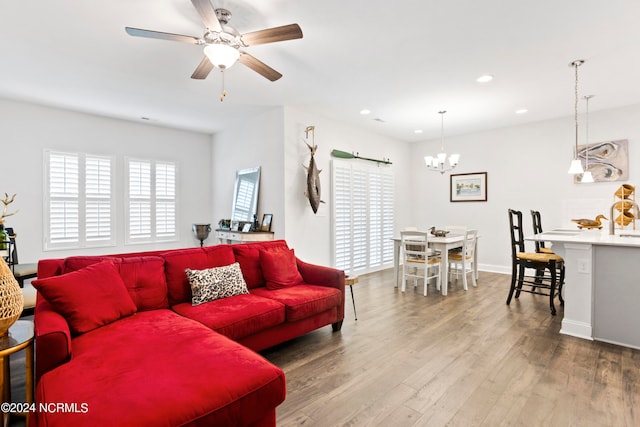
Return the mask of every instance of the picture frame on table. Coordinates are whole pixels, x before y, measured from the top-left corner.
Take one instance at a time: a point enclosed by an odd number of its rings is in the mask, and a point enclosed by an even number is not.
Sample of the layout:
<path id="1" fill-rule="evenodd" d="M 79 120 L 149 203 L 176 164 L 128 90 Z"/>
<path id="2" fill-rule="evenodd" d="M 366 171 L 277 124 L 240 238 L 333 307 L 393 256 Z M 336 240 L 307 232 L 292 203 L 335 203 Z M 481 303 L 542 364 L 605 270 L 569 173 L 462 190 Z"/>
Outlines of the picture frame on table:
<path id="1" fill-rule="evenodd" d="M 273 214 L 263 214 L 263 218 L 261 224 L 260 231 L 264 231 L 269 232 L 271 231 L 271 226 L 272 222 Z"/>
<path id="2" fill-rule="evenodd" d="M 474 172 L 476 173 L 454 174 L 450 174 L 450 202 L 487 202 L 487 172 Z"/>

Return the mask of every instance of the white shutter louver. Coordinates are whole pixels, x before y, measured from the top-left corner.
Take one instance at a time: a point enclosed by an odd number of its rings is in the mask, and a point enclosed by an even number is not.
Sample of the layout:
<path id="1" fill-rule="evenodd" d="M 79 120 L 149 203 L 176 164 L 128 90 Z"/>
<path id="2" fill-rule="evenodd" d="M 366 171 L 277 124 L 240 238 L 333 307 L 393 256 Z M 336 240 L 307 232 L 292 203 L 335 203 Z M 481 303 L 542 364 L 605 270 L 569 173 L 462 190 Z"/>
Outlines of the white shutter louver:
<path id="1" fill-rule="evenodd" d="M 176 232 L 176 212 L 175 189 L 176 185 L 175 178 L 175 165 L 171 163 L 156 163 L 156 236 L 159 238 L 170 238 L 175 236 Z"/>
<path id="2" fill-rule="evenodd" d="M 107 241 L 111 240 L 112 232 L 112 214 L 111 210 L 112 186 L 112 163 L 111 158 L 87 156 L 85 162 L 85 223 L 86 237 L 87 241 Z"/>

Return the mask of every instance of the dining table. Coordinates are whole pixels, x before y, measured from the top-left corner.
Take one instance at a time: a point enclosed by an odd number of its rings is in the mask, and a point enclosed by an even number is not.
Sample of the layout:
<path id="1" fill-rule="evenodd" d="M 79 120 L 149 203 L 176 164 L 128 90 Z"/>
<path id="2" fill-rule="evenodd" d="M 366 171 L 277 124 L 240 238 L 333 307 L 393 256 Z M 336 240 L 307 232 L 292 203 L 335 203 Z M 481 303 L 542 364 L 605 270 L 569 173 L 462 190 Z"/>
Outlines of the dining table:
<path id="1" fill-rule="evenodd" d="M 450 249 L 462 248 L 464 244 L 465 235 L 458 233 L 450 233 L 443 237 L 433 236 L 428 237 L 428 246 L 435 251 L 440 252 L 441 262 L 440 268 L 441 280 L 441 294 L 446 297 L 448 290 L 448 253 Z M 393 237 L 394 247 L 394 267 L 395 287 L 398 287 L 399 281 L 399 271 L 400 259 L 401 241 L 401 237 Z M 474 253 L 473 267 L 477 278 L 477 249 Z"/>

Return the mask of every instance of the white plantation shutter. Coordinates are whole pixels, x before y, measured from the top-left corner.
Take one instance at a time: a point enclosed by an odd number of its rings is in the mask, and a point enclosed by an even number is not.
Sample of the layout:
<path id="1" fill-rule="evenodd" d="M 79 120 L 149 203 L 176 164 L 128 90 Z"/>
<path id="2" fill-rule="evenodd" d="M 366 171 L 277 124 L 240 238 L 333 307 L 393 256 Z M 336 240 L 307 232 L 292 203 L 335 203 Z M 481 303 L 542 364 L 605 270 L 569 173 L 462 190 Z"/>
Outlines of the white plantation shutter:
<path id="1" fill-rule="evenodd" d="M 151 161 L 129 160 L 128 165 L 128 220 L 128 235 L 129 241 L 149 241 L 151 238 Z"/>
<path id="2" fill-rule="evenodd" d="M 394 176 L 390 170 L 382 170 L 382 181 L 381 185 L 382 191 L 382 221 L 381 219 L 382 235 L 381 237 L 382 241 L 382 264 L 387 266 L 393 263 L 394 255 L 394 243 L 393 241 L 394 233 Z"/>
<path id="3" fill-rule="evenodd" d="M 128 188 L 127 243 L 135 243 L 177 240 L 176 217 L 176 164 L 171 162 L 159 162 L 148 160 L 127 159 L 128 176 Z"/>
<path id="4" fill-rule="evenodd" d="M 64 248 L 71 248 L 91 246 L 114 245 L 112 208 L 113 200 L 112 158 L 75 153 L 54 152 L 46 150 L 45 155 L 45 177 L 47 190 L 45 197 L 45 250 Z"/>
<path id="5" fill-rule="evenodd" d="M 87 241 L 110 241 L 113 233 L 112 214 L 112 159 L 108 157 L 86 156 L 85 165 L 85 221 L 86 237 Z"/>
<path id="6" fill-rule="evenodd" d="M 160 238 L 170 238 L 175 236 L 176 232 L 176 202 L 175 198 L 176 180 L 175 164 L 171 163 L 163 163 L 157 162 L 156 168 L 156 236 Z"/>
<path id="7" fill-rule="evenodd" d="M 333 159 L 332 163 L 334 266 L 352 274 L 372 271 L 391 264 L 393 260 L 393 226 L 394 222 L 393 199 L 393 172 L 388 168 L 373 167 L 361 163 Z"/>
<path id="8" fill-rule="evenodd" d="M 350 168 L 339 162 L 333 161 L 333 198 L 334 216 L 333 220 L 334 228 L 334 266 L 339 269 L 344 270 L 351 270 L 351 249 L 352 245 L 351 230 L 352 217 L 351 216 L 351 200 L 352 196 L 351 179 L 351 172 Z"/>

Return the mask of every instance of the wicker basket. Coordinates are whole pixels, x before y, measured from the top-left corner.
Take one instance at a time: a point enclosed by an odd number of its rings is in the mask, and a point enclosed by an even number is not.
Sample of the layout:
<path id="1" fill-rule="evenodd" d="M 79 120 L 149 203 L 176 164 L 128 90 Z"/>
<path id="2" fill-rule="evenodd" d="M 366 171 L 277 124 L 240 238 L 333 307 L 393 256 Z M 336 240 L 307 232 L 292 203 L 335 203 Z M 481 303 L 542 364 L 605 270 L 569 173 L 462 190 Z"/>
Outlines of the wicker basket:
<path id="1" fill-rule="evenodd" d="M 23 309 L 23 298 L 22 291 L 19 285 L 9 267 L 4 260 L 0 256 L 0 336 L 6 335 L 9 329 L 20 316 Z"/>

